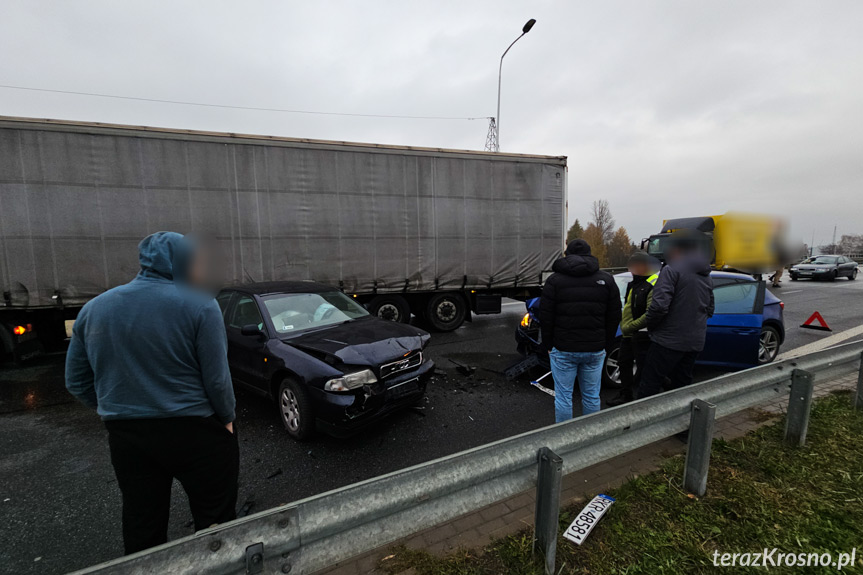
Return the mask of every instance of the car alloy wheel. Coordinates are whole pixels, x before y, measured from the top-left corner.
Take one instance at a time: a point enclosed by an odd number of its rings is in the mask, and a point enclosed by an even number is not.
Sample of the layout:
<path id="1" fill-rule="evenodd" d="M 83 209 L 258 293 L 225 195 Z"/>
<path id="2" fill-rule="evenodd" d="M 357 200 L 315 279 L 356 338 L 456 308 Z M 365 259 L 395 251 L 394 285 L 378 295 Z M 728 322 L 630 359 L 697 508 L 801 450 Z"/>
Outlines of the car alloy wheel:
<path id="1" fill-rule="evenodd" d="M 274 395 L 281 420 L 287 432 L 292 438 L 302 441 L 310 438 L 314 435 L 317 422 L 313 402 L 304 384 L 291 378 L 287 378 L 282 381 Z"/>
<path id="2" fill-rule="evenodd" d="M 620 370 L 617 358 L 617 349 L 612 354 L 608 356 L 605 367 L 607 376 L 610 380 L 616 383 L 620 383 Z"/>
<path id="3" fill-rule="evenodd" d="M 855 280 L 857 276 L 858 272 L 858 270 L 859 269 L 855 268 L 849 277 L 850 280 Z"/>
<path id="4" fill-rule="evenodd" d="M 284 388 L 281 395 L 280 402 L 281 411 L 284 423 L 289 430 L 293 432 L 298 432 L 300 425 L 300 412 L 298 399 L 293 391 L 289 388 Z"/>
<path id="5" fill-rule="evenodd" d="M 772 362 L 778 353 L 780 344 L 778 332 L 773 327 L 765 326 L 762 330 L 759 340 L 759 353 L 758 360 L 760 364 L 766 364 Z"/>
<path id="6" fill-rule="evenodd" d="M 619 389 L 621 385 L 619 361 L 619 353 L 620 347 L 618 343 L 611 351 L 607 353 L 603 367 L 602 376 L 602 386 L 608 388 Z"/>

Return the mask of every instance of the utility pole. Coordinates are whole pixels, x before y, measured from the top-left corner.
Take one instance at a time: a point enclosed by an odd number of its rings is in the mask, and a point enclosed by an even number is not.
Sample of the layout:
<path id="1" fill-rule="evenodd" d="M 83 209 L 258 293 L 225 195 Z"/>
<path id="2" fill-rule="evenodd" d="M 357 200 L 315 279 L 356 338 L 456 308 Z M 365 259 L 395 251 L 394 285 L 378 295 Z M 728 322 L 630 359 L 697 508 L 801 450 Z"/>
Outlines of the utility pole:
<path id="1" fill-rule="evenodd" d="M 496 123 L 495 134 L 494 151 L 499 152 L 500 150 L 500 112 L 501 90 L 502 68 L 503 60 L 506 54 L 519 39 L 529 32 L 536 22 L 536 19 L 530 19 L 523 27 L 522 34 L 515 39 L 504 52 L 500 58 L 498 91 L 497 100 L 497 116 L 491 120 Z"/>

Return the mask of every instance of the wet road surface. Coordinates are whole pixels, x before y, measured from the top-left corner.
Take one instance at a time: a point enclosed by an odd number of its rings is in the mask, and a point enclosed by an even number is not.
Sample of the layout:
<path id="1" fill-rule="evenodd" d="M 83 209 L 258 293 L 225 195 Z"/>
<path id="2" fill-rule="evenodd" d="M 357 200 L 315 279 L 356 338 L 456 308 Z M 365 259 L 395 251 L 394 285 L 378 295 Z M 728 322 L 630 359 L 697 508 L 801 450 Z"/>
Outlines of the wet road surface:
<path id="1" fill-rule="evenodd" d="M 241 448 L 239 503 L 252 513 L 553 423 L 553 399 L 530 386 L 527 377 L 508 383 L 501 373 L 518 358 L 512 333 L 523 312 L 523 304 L 510 303 L 497 316 L 481 316 L 451 334 L 434 334 L 427 353 L 441 369 L 429 386 L 428 397 L 421 409 L 407 409 L 353 438 L 342 440 L 321 436 L 305 443 L 297 443 L 286 436 L 271 403 L 238 389 L 238 431 Z M 68 396 L 63 385 L 63 353 L 36 359 L 22 367 L 0 366 L 0 573 L 64 573 L 121 555 L 120 498 L 109 460 L 106 435 L 98 417 Z M 786 279 L 775 293 L 786 302 L 786 327 L 788 335 L 782 352 L 811 343 L 831 334 L 796 328 L 814 311 L 819 310 L 836 333 L 863 324 L 863 281 L 838 280 L 834 283 L 792 282 Z M 191 518 L 182 489 L 175 485 L 170 526 L 170 538 L 192 534 Z M 459 375 L 450 359 L 479 368 L 471 378 Z M 722 372 L 698 368 L 697 379 L 708 379 Z M 604 389 L 603 396 L 615 393 Z"/>

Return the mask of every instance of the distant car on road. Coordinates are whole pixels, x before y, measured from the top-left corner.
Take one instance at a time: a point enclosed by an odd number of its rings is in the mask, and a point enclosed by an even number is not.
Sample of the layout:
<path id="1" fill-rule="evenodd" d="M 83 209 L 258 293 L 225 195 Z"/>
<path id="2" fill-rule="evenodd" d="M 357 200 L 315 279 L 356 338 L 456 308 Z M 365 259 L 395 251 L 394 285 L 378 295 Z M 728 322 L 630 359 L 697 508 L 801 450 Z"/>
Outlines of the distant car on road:
<path id="1" fill-rule="evenodd" d="M 697 359 L 699 364 L 738 369 L 769 363 L 776 358 L 785 337 L 783 313 L 784 303 L 766 289 L 766 284 L 744 274 L 719 271 L 712 271 L 711 276 L 714 283 L 715 314 L 709 319 L 705 347 Z M 540 343 L 539 308 L 539 297 L 526 301 L 527 312 L 516 330 L 516 340 L 521 354 L 536 353 Z M 607 357 L 603 373 L 603 385 L 619 383 L 619 370 L 617 360 L 621 333 L 618 328 L 617 341 Z M 631 280 L 631 273 L 625 272 L 614 276 L 623 300 L 627 285 Z M 547 357 L 540 360 L 547 363 Z"/>
<path id="2" fill-rule="evenodd" d="M 382 320 L 372 316 L 358 303 L 335 288 L 311 282 L 270 282 L 244 285 L 223 289 L 217 298 L 225 320 L 230 368 L 234 382 L 276 402 L 281 419 L 288 433 L 297 440 L 307 439 L 318 427 L 334 435 L 347 435 L 397 409 L 418 402 L 423 396 L 435 364 L 422 355 L 430 337 L 428 333 L 410 325 Z"/>
<path id="3" fill-rule="evenodd" d="M 789 272 L 791 279 L 795 281 L 801 278 L 822 279 L 833 281 L 839 277 L 846 277 L 850 280 L 855 280 L 858 272 L 858 266 L 857 262 L 845 256 L 831 255 L 821 255 L 808 258 L 799 263 L 792 266 Z"/>

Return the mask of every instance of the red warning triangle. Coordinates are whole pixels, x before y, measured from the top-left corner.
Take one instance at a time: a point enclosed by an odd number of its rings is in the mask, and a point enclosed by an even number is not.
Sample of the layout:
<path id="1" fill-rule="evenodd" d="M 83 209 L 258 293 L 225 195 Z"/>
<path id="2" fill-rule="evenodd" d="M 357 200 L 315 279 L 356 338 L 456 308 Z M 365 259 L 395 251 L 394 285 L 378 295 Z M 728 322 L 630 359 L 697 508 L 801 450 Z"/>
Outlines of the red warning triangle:
<path id="1" fill-rule="evenodd" d="M 826 331 L 833 331 L 829 327 L 821 314 L 817 310 L 799 327 L 804 328 Z M 816 320 L 820 325 L 816 326 L 811 324 Z"/>

